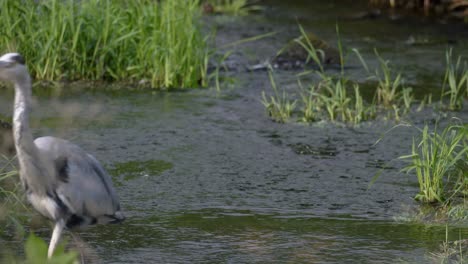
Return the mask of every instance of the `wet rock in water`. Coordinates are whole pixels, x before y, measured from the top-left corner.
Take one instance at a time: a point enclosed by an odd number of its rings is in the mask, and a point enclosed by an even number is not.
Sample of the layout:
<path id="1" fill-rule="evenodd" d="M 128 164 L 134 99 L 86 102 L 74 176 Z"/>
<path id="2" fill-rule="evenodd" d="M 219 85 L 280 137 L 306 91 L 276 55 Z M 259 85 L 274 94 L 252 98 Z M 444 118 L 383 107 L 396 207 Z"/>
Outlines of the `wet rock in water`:
<path id="1" fill-rule="evenodd" d="M 310 44 L 317 50 L 317 56 L 321 61 L 321 65 L 340 64 L 339 53 L 337 49 L 333 48 L 326 42 L 312 33 L 307 33 L 307 39 L 303 36 L 292 40 L 279 52 L 277 56 L 272 59 L 272 65 L 274 68 L 289 69 L 300 68 L 306 66 L 313 66 L 318 67 L 315 61 L 310 56 L 309 52 L 301 43 L 307 46 Z"/>
<path id="2" fill-rule="evenodd" d="M 11 124 L 7 122 L 0 119 L 0 154 L 2 154 L 8 156 L 12 156 L 15 154 L 15 150 L 12 132 L 12 128 Z"/>
<path id="3" fill-rule="evenodd" d="M 205 2 L 202 5 L 202 9 L 204 14 L 213 14 L 215 12 L 215 8 L 214 7 L 211 3 Z"/>
<path id="4" fill-rule="evenodd" d="M 376 19 L 380 17 L 381 17 L 382 13 L 380 9 L 374 9 L 366 11 L 365 11 L 353 14 L 348 18 L 358 20 L 365 19 Z"/>
<path id="5" fill-rule="evenodd" d="M 453 3 L 448 7 L 448 11 L 449 11 L 451 16 L 459 18 L 468 18 L 468 1 L 452 1 Z"/>

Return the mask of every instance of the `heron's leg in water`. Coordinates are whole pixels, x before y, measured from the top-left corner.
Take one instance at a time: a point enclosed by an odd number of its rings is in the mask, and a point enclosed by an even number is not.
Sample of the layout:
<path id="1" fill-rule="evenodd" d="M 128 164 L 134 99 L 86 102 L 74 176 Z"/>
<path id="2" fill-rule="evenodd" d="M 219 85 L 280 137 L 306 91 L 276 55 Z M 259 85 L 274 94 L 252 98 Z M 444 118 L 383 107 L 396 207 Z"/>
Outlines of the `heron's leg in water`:
<path id="1" fill-rule="evenodd" d="M 52 235 L 48 250 L 48 258 L 51 258 L 59 240 L 62 232 L 65 226 L 65 224 L 64 220 L 60 220 L 56 222 Z"/>
<path id="2" fill-rule="evenodd" d="M 75 245 L 78 249 L 80 254 L 81 264 L 86 264 L 85 257 L 84 248 L 85 246 L 83 240 L 77 235 L 73 232 L 70 232 L 71 235 L 73 239 Z"/>

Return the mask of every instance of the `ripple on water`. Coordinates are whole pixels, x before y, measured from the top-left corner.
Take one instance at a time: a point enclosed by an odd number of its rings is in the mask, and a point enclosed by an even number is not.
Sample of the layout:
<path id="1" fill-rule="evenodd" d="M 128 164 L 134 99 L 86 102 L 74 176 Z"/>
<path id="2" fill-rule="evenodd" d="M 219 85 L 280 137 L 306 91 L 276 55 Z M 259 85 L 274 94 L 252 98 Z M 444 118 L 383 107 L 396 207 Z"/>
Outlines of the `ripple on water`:
<path id="1" fill-rule="evenodd" d="M 169 170 L 173 168 L 173 164 L 163 160 L 147 160 L 145 161 L 129 161 L 121 163 L 115 163 L 112 167 L 108 169 L 110 174 L 115 176 L 124 181 L 129 181 L 139 177 L 146 177 L 155 176 L 160 174 L 165 171 Z M 117 186 L 124 184 L 120 181 L 115 181 Z"/>

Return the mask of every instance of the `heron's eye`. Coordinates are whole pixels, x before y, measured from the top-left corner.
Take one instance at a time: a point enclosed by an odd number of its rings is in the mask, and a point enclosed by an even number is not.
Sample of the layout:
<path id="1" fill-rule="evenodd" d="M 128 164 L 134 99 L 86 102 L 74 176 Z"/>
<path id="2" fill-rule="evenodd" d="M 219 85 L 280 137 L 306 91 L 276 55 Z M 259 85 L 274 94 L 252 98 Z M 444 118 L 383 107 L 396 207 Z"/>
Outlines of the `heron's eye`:
<path id="1" fill-rule="evenodd" d="M 25 60 L 21 55 L 17 54 L 11 57 L 11 59 L 15 62 L 23 65 L 25 64 Z"/>

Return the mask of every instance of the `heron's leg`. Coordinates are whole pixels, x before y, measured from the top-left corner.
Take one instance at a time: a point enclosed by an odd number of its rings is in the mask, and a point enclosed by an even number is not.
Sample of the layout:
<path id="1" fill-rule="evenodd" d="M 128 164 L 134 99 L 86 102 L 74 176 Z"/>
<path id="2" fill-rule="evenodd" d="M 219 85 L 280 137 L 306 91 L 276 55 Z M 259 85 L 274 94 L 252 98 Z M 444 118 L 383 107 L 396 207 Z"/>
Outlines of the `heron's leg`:
<path id="1" fill-rule="evenodd" d="M 48 250 L 48 258 L 51 258 L 55 249 L 56 245 L 57 245 L 60 238 L 62 232 L 65 226 L 65 224 L 64 220 L 61 219 L 56 222 L 52 235 Z"/>
<path id="2" fill-rule="evenodd" d="M 83 249 L 83 241 L 73 232 L 71 232 L 71 235 L 73 239 L 76 246 L 78 247 L 80 255 L 81 260 L 81 264 L 86 264 Z"/>

